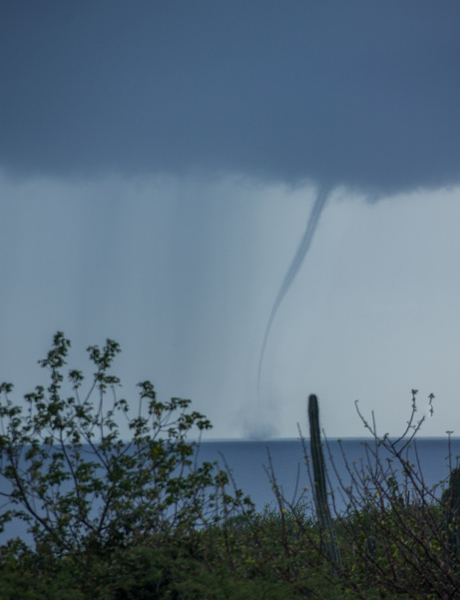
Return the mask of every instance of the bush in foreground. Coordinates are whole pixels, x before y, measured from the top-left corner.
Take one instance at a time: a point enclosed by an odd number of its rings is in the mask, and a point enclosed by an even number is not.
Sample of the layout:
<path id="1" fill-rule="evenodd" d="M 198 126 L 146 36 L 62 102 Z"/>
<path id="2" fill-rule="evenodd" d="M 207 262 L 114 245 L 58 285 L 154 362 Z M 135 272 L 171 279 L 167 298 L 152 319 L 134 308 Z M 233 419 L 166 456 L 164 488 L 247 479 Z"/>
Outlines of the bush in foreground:
<path id="1" fill-rule="evenodd" d="M 1 384 L 0 493 L 7 502 L 0 523 L 4 528 L 13 517 L 26 522 L 34 547 L 14 538 L 0 548 L 0 599 L 139 600 L 156 598 L 190 600 L 280 600 L 306 598 L 336 599 L 457 598 L 460 591 L 457 489 L 460 485 L 453 470 L 450 484 L 442 498 L 426 485 L 405 451 L 413 442 L 422 422 L 395 442 L 375 436 L 375 449 L 366 447 L 368 461 L 358 470 L 350 468 L 350 483 L 342 483 L 342 492 L 349 503 L 346 513 L 334 516 L 333 523 L 317 518 L 309 503 L 288 504 L 281 494 L 273 469 L 269 470 L 279 510 L 258 514 L 224 471 L 209 463 L 194 465 L 195 444 L 185 439 L 191 430 L 204 431 L 212 426 L 203 415 L 189 410 L 190 401 L 175 398 L 166 403 L 158 402 L 152 383 L 141 382 L 138 415 L 130 419 L 128 402 L 117 398 L 118 379 L 109 372 L 120 347 L 109 339 L 101 350 L 96 345 L 87 349 L 95 370 L 85 395 L 83 374 L 75 369 L 63 374 L 70 343 L 61 332 L 56 334 L 51 352 L 39 363 L 50 372 L 50 384 L 25 396 L 25 408 L 12 403 L 12 384 Z M 120 439 L 120 419 L 128 419 L 131 440 Z M 334 535 L 335 548 L 331 552 L 330 535 Z M 382 448 L 391 456 L 381 457 Z M 318 484 L 312 476 L 312 490 Z M 307 468 L 310 460 L 305 446 Z"/>
<path id="2" fill-rule="evenodd" d="M 103 349 L 94 346 L 87 349 L 95 370 L 86 394 L 82 395 L 83 374 L 75 369 L 63 374 L 71 342 L 59 331 L 48 356 L 39 363 L 50 372 L 49 387 L 37 386 L 35 391 L 25 396 L 25 409 L 9 399 L 14 386 L 4 382 L 0 387 L 4 400 L 0 406 L 0 474 L 2 479 L 0 493 L 6 501 L 7 510 L 0 516 L 2 530 L 12 518 L 24 520 L 34 540 L 37 556 L 46 557 L 40 572 L 56 570 L 81 574 L 82 581 L 88 582 L 88 573 L 105 568 L 117 557 L 131 549 L 154 543 L 163 547 L 165 539 L 181 540 L 182 550 L 190 533 L 210 523 L 218 523 L 232 515 L 252 510 L 251 502 L 238 489 L 229 490 L 228 474 L 209 462 L 194 467 L 195 444 L 187 442 L 186 436 L 193 428 L 201 432 L 212 425 L 202 414 L 189 410 L 190 401 L 176 398 L 164 403 L 158 401 L 152 384 L 148 381 L 141 382 L 138 417 L 130 418 L 128 401 L 117 398 L 116 389 L 120 380 L 110 373 L 113 360 L 120 350 L 116 342 L 108 339 Z M 25 573 L 31 556 L 28 548 L 18 542 L 3 549 L 3 569 L 7 573 L 13 557 L 17 567 Z M 120 418 L 128 420 L 131 440 L 120 439 Z M 66 395 L 63 387 L 67 381 L 70 393 Z"/>

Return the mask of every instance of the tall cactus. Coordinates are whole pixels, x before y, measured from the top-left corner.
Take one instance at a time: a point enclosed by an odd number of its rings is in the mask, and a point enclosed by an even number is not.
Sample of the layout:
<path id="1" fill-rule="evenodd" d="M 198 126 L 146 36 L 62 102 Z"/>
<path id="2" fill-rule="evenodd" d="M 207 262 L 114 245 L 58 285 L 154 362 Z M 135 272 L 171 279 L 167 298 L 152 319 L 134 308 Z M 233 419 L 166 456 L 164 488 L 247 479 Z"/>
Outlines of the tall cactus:
<path id="1" fill-rule="evenodd" d="M 314 479 L 314 497 L 318 520 L 322 533 L 324 537 L 328 553 L 330 557 L 340 572 L 341 568 L 341 559 L 339 549 L 337 545 L 334 533 L 332 520 L 327 498 L 325 466 L 320 434 L 318 401 L 316 395 L 311 394 L 309 398 L 308 412 L 309 416 L 310 432 L 310 445 L 313 465 Z"/>
<path id="2" fill-rule="evenodd" d="M 449 487 L 443 492 L 443 499 L 447 506 L 447 538 L 450 555 L 450 563 L 452 568 L 458 568 L 458 555 L 460 547 L 460 468 L 454 468 L 451 472 L 450 476 Z"/>

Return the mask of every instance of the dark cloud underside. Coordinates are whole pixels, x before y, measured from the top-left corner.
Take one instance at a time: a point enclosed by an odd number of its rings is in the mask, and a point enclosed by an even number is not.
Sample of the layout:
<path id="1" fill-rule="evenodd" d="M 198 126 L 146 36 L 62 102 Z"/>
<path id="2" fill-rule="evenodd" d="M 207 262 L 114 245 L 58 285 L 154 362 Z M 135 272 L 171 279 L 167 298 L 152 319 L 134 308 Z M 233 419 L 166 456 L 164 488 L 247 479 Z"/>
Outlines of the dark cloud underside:
<path id="1" fill-rule="evenodd" d="M 431 186 L 460 181 L 460 3 L 456 0 L 332 1 L 316 0 L 221 2 L 209 1 L 110 1 L 46 2 L 3 0 L 0 9 L 0 164 L 15 171 L 60 174 L 82 174 L 109 168 L 126 173 L 166 170 L 180 173 L 193 167 L 235 169 L 266 178 L 295 182 L 306 177 L 325 185 L 345 184 L 384 194 L 423 185 Z"/>

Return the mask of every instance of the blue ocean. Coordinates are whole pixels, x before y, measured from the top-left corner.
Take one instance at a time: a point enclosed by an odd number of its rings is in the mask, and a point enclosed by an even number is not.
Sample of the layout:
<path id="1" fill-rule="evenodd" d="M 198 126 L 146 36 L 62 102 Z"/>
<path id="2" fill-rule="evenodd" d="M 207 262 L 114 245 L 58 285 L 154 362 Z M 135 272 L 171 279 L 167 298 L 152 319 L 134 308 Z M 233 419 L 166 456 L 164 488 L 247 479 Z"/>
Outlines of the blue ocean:
<path id="1" fill-rule="evenodd" d="M 246 495 L 250 496 L 258 511 L 277 506 L 269 475 L 271 471 L 287 502 L 294 504 L 303 492 L 302 500 L 311 504 L 312 500 L 310 479 L 301 440 L 286 440 L 254 441 L 205 441 L 199 445 L 195 459 L 197 463 L 206 461 L 219 463 L 219 468 L 228 469 L 234 484 Z M 416 443 L 416 453 L 413 444 L 410 450 L 410 458 L 427 486 L 432 486 L 448 478 L 450 469 L 456 466 L 457 458 L 460 454 L 460 439 L 449 439 L 445 438 L 419 438 Z M 340 479 L 344 485 L 348 485 L 350 478 L 349 468 L 356 473 L 372 459 L 368 450 L 375 450 L 375 445 L 372 440 L 356 439 L 344 439 L 340 444 L 336 441 L 329 441 L 323 448 L 332 492 L 338 488 Z M 5 543 L 9 538 L 18 536 L 28 540 L 25 524 L 16 521 L 8 524 L 3 534 L 0 535 L 0 543 Z M 345 510 L 345 504 L 338 491 L 334 495 L 335 507 L 337 511 Z M 380 460 L 384 462 L 388 456 L 380 449 Z M 307 439 L 304 447 L 309 455 L 309 444 Z"/>
<path id="2" fill-rule="evenodd" d="M 199 448 L 199 460 L 219 461 L 219 465 L 227 464 L 237 487 L 250 496 L 258 511 L 262 511 L 266 505 L 275 506 L 275 497 L 267 468 L 270 472 L 270 457 L 273 466 L 272 470 L 286 500 L 291 503 L 295 502 L 302 490 L 308 487 L 309 491 L 304 494 L 305 501 L 312 501 L 311 485 L 301 440 L 291 440 L 251 441 L 225 441 L 203 442 Z M 416 443 L 416 454 L 413 443 L 409 451 L 410 462 L 415 465 L 427 486 L 432 486 L 449 477 L 450 468 L 456 467 L 457 459 L 460 454 L 460 439 L 449 439 L 445 438 L 419 438 Z M 369 439 L 343 439 L 340 444 L 336 441 L 328 441 L 323 448 L 331 489 L 336 490 L 339 486 L 339 477 L 344 485 L 349 485 L 350 476 L 346 464 L 355 471 L 374 459 L 366 449 L 375 450 L 375 443 Z M 340 494 L 335 493 L 337 510 L 345 509 L 345 505 L 341 502 Z M 385 462 L 388 455 L 380 449 L 380 460 Z M 309 443 L 306 439 L 305 448 L 310 455 Z"/>

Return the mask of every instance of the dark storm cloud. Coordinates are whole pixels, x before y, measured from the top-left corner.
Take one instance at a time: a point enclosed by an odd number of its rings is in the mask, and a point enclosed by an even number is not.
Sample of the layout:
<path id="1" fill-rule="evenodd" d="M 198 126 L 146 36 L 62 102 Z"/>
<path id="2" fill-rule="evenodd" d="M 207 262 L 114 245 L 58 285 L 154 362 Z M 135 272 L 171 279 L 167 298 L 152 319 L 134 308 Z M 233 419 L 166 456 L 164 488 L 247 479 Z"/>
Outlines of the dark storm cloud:
<path id="1" fill-rule="evenodd" d="M 313 0 L 218 2 L 214 0 L 186 1 L 36 1 L 3 0 L 0 10 L 0 124 L 0 164 L 15 171 L 60 174 L 93 173 L 106 168 L 128 173 L 167 170 L 178 173 L 192 168 L 240 170 L 259 177 L 296 182 L 306 177 L 329 187 L 341 183 L 377 193 L 388 193 L 421 185 L 431 186 L 460 181 L 460 35 L 460 2 L 456 0 L 333 1 Z"/>

